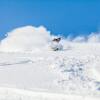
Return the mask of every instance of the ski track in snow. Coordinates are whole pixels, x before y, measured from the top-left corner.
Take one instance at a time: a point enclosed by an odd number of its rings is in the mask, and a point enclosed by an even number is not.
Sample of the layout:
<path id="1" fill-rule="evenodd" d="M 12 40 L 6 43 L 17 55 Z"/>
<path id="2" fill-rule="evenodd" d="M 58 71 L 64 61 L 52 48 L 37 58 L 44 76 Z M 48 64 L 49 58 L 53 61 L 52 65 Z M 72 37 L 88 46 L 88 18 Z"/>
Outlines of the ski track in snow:
<path id="1" fill-rule="evenodd" d="M 31 62 L 30 60 L 25 60 L 27 61 L 21 61 L 13 63 L 9 63 L 3 62 L 5 63 L 0 63 L 0 66 L 4 66 L 13 65 L 19 64 L 23 64 Z"/>

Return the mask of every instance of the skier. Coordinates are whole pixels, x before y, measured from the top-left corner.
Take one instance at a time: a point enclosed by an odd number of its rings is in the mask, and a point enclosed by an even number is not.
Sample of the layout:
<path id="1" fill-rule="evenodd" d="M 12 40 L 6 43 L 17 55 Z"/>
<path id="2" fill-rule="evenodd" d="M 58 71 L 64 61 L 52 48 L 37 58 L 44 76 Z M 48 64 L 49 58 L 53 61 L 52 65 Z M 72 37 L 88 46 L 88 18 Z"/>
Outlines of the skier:
<path id="1" fill-rule="evenodd" d="M 51 42 L 51 49 L 55 51 L 62 50 L 63 48 L 64 47 L 60 44 L 61 38 L 60 37 L 58 38 L 54 38 Z"/>

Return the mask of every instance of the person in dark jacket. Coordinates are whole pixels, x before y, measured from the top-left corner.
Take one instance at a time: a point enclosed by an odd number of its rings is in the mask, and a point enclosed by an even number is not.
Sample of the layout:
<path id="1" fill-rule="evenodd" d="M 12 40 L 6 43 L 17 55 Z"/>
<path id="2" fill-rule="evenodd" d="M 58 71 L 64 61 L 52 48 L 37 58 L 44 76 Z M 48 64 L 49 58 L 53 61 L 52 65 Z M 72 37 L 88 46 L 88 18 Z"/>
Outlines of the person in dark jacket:
<path id="1" fill-rule="evenodd" d="M 62 50 L 63 46 L 60 44 L 61 38 L 60 37 L 58 38 L 54 38 L 52 41 L 51 45 L 51 49 L 55 51 Z"/>

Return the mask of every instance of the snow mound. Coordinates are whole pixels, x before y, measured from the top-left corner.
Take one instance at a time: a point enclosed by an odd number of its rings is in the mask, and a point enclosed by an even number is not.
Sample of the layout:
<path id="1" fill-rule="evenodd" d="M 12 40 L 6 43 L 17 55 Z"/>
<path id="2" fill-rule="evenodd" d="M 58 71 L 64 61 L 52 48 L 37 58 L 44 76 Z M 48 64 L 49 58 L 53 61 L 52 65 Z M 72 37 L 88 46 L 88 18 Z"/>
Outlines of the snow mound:
<path id="1" fill-rule="evenodd" d="M 6 52 L 14 51 L 12 52 L 16 51 L 14 52 L 19 51 L 29 51 L 38 50 L 42 47 L 47 45 L 47 44 L 50 39 L 50 32 L 46 30 L 46 28 L 42 26 L 38 27 L 30 26 L 27 26 L 19 28 L 12 30 L 12 31 L 7 33 L 7 37 L 2 41 L 1 42 L 1 51 L 8 51 Z"/>

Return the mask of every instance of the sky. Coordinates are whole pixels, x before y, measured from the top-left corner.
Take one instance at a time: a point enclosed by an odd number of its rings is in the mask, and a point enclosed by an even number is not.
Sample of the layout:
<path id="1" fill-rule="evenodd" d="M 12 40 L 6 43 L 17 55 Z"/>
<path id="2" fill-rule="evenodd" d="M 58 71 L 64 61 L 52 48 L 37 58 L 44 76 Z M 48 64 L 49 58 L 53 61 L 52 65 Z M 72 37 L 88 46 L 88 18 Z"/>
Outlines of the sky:
<path id="1" fill-rule="evenodd" d="M 60 34 L 66 37 L 70 35 L 72 36 L 83 35 L 87 35 L 91 33 L 92 32 L 96 32 L 100 31 L 100 1 L 98 0 L 0 0 L 0 39 L 3 39 L 6 33 L 16 28 L 29 25 L 32 25 L 37 27 L 41 25 L 45 26 L 47 29 L 48 30 L 52 33 L 57 35 Z"/>

